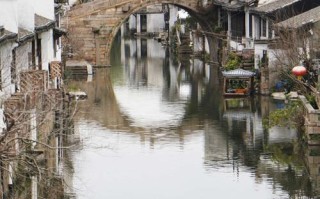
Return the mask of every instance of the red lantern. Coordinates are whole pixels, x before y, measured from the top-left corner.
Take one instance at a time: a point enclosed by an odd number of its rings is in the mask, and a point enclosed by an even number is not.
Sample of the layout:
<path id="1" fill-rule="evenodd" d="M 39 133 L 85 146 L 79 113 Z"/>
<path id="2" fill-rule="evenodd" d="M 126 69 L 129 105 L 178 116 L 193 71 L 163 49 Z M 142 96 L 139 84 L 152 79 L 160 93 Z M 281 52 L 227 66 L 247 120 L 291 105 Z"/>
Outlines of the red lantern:
<path id="1" fill-rule="evenodd" d="M 298 80 L 301 80 L 301 77 L 305 75 L 307 73 L 307 69 L 303 66 L 296 66 L 292 69 L 292 73 L 296 76 L 297 76 Z"/>

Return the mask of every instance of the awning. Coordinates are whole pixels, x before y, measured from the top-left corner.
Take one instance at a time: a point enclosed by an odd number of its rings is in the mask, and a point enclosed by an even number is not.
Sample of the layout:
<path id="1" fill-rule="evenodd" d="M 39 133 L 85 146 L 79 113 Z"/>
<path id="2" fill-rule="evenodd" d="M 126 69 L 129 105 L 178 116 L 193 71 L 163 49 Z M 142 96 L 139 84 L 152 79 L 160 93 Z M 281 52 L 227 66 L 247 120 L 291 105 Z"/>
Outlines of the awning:
<path id="1" fill-rule="evenodd" d="M 54 30 L 54 35 L 58 37 L 60 37 L 67 34 L 67 31 L 61 28 L 55 27 Z"/>
<path id="2" fill-rule="evenodd" d="M 227 71 L 222 71 L 222 73 L 224 77 L 241 78 L 247 78 L 252 77 L 256 74 L 254 72 L 238 68 L 238 69 Z"/>

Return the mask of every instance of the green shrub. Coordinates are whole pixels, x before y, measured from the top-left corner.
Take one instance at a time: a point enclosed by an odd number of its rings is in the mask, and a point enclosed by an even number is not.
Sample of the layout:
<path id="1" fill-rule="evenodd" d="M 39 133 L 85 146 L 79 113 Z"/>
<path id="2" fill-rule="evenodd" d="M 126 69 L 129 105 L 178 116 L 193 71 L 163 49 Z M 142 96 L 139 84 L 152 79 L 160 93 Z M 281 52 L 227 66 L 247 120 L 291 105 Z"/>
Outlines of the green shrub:
<path id="1" fill-rule="evenodd" d="M 301 128 L 304 124 L 303 125 L 304 120 L 303 115 L 303 107 L 300 101 L 293 101 L 288 104 L 286 108 L 282 109 L 278 109 L 270 113 L 269 116 L 263 119 L 263 124 L 264 128 L 270 128 L 274 126 L 291 127 L 297 128 L 297 129 Z"/>
<path id="2" fill-rule="evenodd" d="M 239 56 L 235 53 L 234 52 L 230 52 L 228 56 L 228 60 L 226 64 L 226 70 L 233 70 L 239 67 L 241 60 Z"/>

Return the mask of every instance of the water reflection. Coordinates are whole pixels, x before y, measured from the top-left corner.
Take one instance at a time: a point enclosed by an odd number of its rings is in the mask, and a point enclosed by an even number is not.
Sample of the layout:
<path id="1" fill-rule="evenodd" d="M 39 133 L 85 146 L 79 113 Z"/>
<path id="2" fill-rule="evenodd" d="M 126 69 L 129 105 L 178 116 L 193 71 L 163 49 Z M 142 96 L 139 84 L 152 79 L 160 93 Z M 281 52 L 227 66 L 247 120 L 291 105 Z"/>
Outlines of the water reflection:
<path id="1" fill-rule="evenodd" d="M 267 97 L 260 97 L 241 99 L 224 99 L 221 94 L 217 67 L 207 65 L 199 60 L 181 63 L 174 60 L 168 50 L 152 39 L 144 40 L 125 40 L 119 37 L 113 49 L 113 66 L 111 70 L 99 70 L 91 82 L 74 81 L 69 83 L 80 88 L 88 93 L 88 100 L 79 104 L 81 112 L 77 115 L 76 127 L 79 131 L 82 148 L 72 151 L 74 166 L 74 184 L 78 198 L 157 198 L 161 199 L 194 198 L 294 198 L 313 197 L 317 189 L 318 159 L 314 151 L 305 156 L 305 150 L 298 144 L 297 133 L 291 129 L 277 127 L 265 132 L 262 127 L 262 118 L 277 106 Z M 313 155 L 306 167 L 304 158 Z M 312 177 L 316 181 L 310 181 L 309 170 Z"/>

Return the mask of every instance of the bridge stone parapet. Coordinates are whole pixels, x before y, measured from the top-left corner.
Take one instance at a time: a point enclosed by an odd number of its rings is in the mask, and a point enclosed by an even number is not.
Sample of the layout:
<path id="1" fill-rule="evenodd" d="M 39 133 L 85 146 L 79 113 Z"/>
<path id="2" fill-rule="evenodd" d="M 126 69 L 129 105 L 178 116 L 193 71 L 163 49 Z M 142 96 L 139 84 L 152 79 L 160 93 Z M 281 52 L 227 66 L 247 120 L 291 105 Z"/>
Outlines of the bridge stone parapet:
<path id="1" fill-rule="evenodd" d="M 62 20 L 62 26 L 68 30 L 69 41 L 73 49 L 75 59 L 83 59 L 97 65 L 109 65 L 110 59 L 110 52 L 113 39 L 114 38 L 122 23 L 132 14 L 144 7 L 156 4 L 173 4 L 186 10 L 191 14 L 199 16 L 204 13 L 199 6 L 199 0 L 130 0 L 132 1 L 124 0 L 96 0 L 87 3 L 76 5 L 69 10 Z"/>

